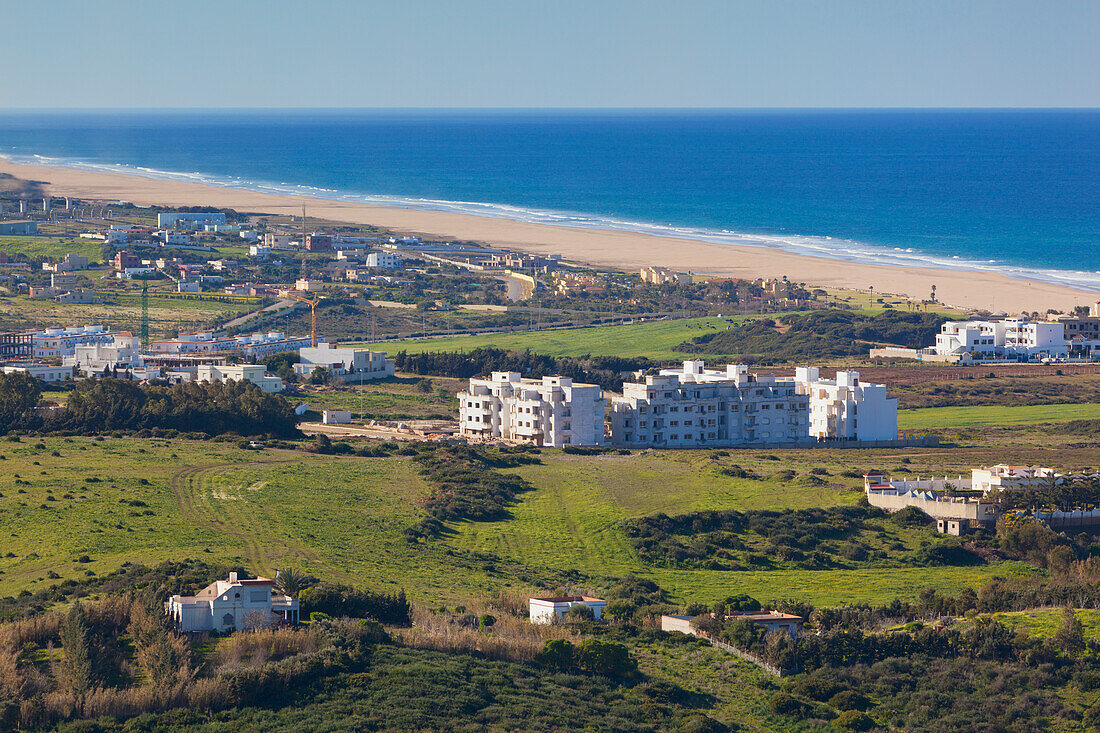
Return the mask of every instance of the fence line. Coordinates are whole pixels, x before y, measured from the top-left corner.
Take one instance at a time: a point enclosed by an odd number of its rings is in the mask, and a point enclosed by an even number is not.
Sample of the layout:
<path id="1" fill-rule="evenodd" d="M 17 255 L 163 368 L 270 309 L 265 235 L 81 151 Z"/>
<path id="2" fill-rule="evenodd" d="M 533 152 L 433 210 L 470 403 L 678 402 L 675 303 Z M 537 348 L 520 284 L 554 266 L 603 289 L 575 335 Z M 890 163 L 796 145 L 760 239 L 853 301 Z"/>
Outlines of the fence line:
<path id="1" fill-rule="evenodd" d="M 735 655 L 763 669 L 773 675 L 779 677 L 794 673 L 796 670 L 790 670 L 784 671 L 753 654 L 711 637 L 697 630 L 693 630 L 693 635 L 706 640 L 711 644 Z"/>

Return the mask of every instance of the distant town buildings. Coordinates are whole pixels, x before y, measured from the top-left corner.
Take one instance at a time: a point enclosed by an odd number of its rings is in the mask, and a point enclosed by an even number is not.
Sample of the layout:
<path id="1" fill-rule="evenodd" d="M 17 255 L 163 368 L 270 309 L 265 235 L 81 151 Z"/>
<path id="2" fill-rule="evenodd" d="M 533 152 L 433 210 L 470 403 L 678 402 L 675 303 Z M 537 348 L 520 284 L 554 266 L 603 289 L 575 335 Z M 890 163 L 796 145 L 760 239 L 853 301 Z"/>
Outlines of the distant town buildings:
<path id="1" fill-rule="evenodd" d="M 521 379 L 519 372 L 495 372 L 487 379 L 471 379 L 467 390 L 458 393 L 460 434 L 479 440 L 502 440 L 551 447 L 600 445 L 604 443 L 604 409 L 606 404 L 602 391 L 597 385 L 575 383 L 567 377 L 544 377 L 540 379 Z"/>
<path id="2" fill-rule="evenodd" d="M 655 267 L 645 267 L 640 269 L 640 276 L 643 282 L 655 284 L 691 284 L 693 281 L 693 276 L 689 273 L 685 273 L 675 272 L 667 269 Z"/>
<path id="3" fill-rule="evenodd" d="M 114 341 L 116 333 L 107 328 L 97 325 L 63 328 L 51 328 L 29 333 L 33 350 L 31 356 L 36 359 L 42 359 L 61 358 L 75 355 L 75 346 L 83 344 L 110 343 Z"/>
<path id="4" fill-rule="evenodd" d="M 59 263 L 44 263 L 42 267 L 44 271 L 51 271 L 56 273 L 83 270 L 88 268 L 89 260 L 87 257 L 76 255 L 72 253 L 68 253 Z"/>
<path id="5" fill-rule="evenodd" d="M 174 228 L 185 229 L 200 229 L 209 224 L 217 225 L 226 223 L 226 215 L 222 213 L 184 212 L 173 212 L 169 213 L 159 213 L 157 217 L 157 228 L 162 229 Z"/>
<path id="6" fill-rule="evenodd" d="M 283 332 L 272 331 L 264 333 L 257 333 L 227 337 L 217 337 L 211 332 L 184 334 L 174 338 L 155 340 L 150 343 L 150 352 L 154 354 L 211 354 L 215 353 L 234 354 L 252 360 L 259 360 L 278 353 L 298 350 L 311 344 L 310 336 L 289 337 Z"/>
<path id="7" fill-rule="evenodd" d="M 599 445 L 605 442 L 624 448 L 700 448 L 775 445 L 804 445 L 825 441 L 846 441 L 859 445 L 897 442 L 897 400 L 889 396 L 885 385 L 861 383 L 858 372 L 839 372 L 835 379 L 821 379 L 818 368 L 799 368 L 793 378 L 750 373 L 745 365 L 729 365 L 723 370 L 705 370 L 703 361 L 689 360 L 679 369 L 665 369 L 640 381 L 623 383 L 623 394 L 606 396 L 594 385 L 575 384 L 564 376 L 522 380 L 518 373 L 494 372 L 489 379 L 471 379 L 469 389 L 459 394 L 460 434 L 483 440 L 502 440 L 546 446 Z M 606 439 L 599 426 L 605 425 Z"/>
<path id="8" fill-rule="evenodd" d="M 1068 352 L 1064 323 L 1034 322 L 1019 317 L 993 321 L 949 321 L 944 323 L 936 337 L 935 353 L 939 355 L 960 354 L 987 356 L 1066 356 Z"/>

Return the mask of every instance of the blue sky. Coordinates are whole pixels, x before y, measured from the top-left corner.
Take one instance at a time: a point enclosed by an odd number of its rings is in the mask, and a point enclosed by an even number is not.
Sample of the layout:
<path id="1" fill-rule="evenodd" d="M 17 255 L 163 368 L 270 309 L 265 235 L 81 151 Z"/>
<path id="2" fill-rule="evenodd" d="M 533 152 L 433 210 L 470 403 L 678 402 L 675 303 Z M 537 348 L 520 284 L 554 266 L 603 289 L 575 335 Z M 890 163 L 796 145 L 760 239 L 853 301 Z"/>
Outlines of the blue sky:
<path id="1" fill-rule="evenodd" d="M 1100 106 L 1100 1 L 937 0 L 669 1 L 391 0 L 387 1 L 113 0 L 0 1 L 0 108 L 113 107 L 865 107 Z"/>

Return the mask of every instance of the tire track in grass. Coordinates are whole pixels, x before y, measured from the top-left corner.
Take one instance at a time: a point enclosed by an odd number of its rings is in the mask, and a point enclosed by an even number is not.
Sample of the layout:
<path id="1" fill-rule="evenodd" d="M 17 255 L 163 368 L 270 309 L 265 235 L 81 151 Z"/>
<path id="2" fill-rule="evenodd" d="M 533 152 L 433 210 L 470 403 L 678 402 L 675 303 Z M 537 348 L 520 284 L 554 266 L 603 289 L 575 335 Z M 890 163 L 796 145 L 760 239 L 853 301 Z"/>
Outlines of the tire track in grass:
<path id="1" fill-rule="evenodd" d="M 259 528 L 266 525 L 260 518 L 242 509 L 239 521 L 226 521 L 229 515 L 209 504 L 200 482 L 210 473 L 229 468 L 266 467 L 282 463 L 294 463 L 298 460 L 285 459 L 269 461 L 258 461 L 247 463 L 218 463 L 187 467 L 176 473 L 171 480 L 171 486 L 177 498 L 177 503 L 181 513 L 185 518 L 202 528 L 239 539 L 243 543 L 250 562 L 259 569 L 269 569 L 271 560 L 264 544 L 256 533 L 244 530 L 242 526 L 249 520 Z M 297 543 L 286 536 L 265 536 L 285 546 L 289 554 L 316 565 L 346 581 L 353 580 L 348 574 L 325 563 L 312 549 Z M 222 502 L 227 507 L 231 502 Z"/>

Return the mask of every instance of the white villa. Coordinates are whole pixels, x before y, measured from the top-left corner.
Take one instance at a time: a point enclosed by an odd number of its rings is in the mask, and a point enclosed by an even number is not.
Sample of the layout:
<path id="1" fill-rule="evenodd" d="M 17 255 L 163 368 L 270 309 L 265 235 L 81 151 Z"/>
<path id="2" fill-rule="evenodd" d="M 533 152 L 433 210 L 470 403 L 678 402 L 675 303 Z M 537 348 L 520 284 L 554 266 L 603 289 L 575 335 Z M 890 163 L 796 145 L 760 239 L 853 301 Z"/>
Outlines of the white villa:
<path id="1" fill-rule="evenodd" d="M 275 595 L 273 591 L 274 580 L 265 578 L 239 579 L 237 573 L 231 572 L 227 580 L 217 580 L 193 596 L 174 595 L 165 604 L 167 614 L 182 632 L 198 632 L 207 631 L 228 632 L 269 626 L 276 621 L 298 623 L 299 605 L 297 599 L 283 595 Z"/>
<path id="2" fill-rule="evenodd" d="M 1060 322 L 1034 322 L 1020 318 L 1007 318 L 1002 320 L 980 321 L 949 321 L 942 324 L 940 333 L 936 335 L 934 350 L 938 356 L 976 354 L 982 357 L 999 356 L 1045 356 L 1058 357 L 1067 355 L 1069 348 L 1065 333 L 1065 324 Z"/>
<path id="3" fill-rule="evenodd" d="M 579 446 L 595 446 L 603 444 L 605 399 L 598 385 L 575 383 L 569 378 L 557 376 L 523 380 L 518 372 L 493 372 L 489 379 L 472 378 L 466 391 L 458 393 L 460 435 L 483 440 L 502 440 L 548 447 Z"/>
<path id="4" fill-rule="evenodd" d="M 305 346 L 299 349 L 300 362 L 294 365 L 295 373 L 309 377 L 317 367 L 329 368 L 334 376 L 344 381 L 362 381 L 392 377 L 395 369 L 394 361 L 386 359 L 385 353 L 363 349 L 339 348 L 334 344 L 321 342 L 315 347 Z"/>
<path id="5" fill-rule="evenodd" d="M 592 610 L 595 620 L 601 620 L 602 611 L 608 602 L 598 598 L 583 596 L 567 596 L 563 597 L 529 598 L 529 617 L 530 623 L 543 624 L 549 624 L 561 621 L 574 606 L 585 606 Z"/>
<path id="6" fill-rule="evenodd" d="M 196 382 L 246 381 L 252 383 L 266 393 L 275 393 L 282 392 L 285 388 L 285 384 L 279 377 L 268 374 L 265 365 L 204 365 L 197 365 L 195 376 Z"/>

